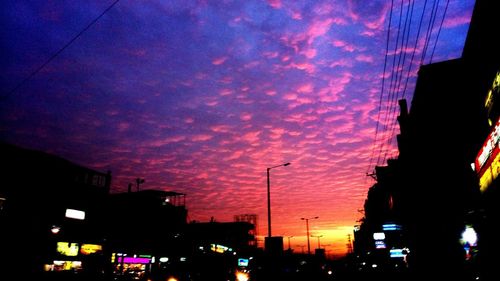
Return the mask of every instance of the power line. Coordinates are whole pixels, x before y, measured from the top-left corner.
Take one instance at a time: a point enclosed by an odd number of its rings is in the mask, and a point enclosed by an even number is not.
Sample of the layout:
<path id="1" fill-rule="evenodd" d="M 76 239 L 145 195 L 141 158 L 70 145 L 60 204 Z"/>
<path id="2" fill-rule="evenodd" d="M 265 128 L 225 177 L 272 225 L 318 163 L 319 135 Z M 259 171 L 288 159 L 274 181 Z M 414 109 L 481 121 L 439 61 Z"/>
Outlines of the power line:
<path id="1" fill-rule="evenodd" d="M 403 51 L 399 53 L 398 70 L 396 74 L 396 79 L 393 90 L 394 95 L 390 102 L 392 106 L 390 111 L 388 121 L 391 122 L 389 138 L 387 140 L 387 146 L 390 148 L 394 140 L 394 132 L 396 129 L 396 121 L 395 117 L 398 107 L 398 101 L 401 95 L 401 81 L 404 74 L 403 73 L 405 68 L 406 58 L 406 51 L 408 48 L 408 44 L 410 40 L 411 23 L 413 19 L 413 10 L 415 2 L 410 0 L 408 0 L 408 5 L 406 9 L 406 13 L 405 24 L 403 30 L 403 38 L 401 42 L 401 47 Z M 385 162 L 387 158 L 388 150 L 386 150 L 383 158 L 382 162 Z M 410 14 L 410 17 L 408 21 L 408 14 Z M 401 66 L 401 57 L 403 61 Z M 406 36 L 406 43 L 405 41 Z"/>
<path id="2" fill-rule="evenodd" d="M 406 94 L 406 91 L 409 80 L 410 74 L 411 76 L 411 71 L 413 64 L 413 62 L 418 44 L 419 39 L 424 16 L 427 3 L 427 0 L 425 0 L 424 5 L 417 32 L 414 49 L 413 48 L 412 56 L 410 61 L 408 73 L 406 79 L 402 97 L 404 98 Z"/>
<path id="3" fill-rule="evenodd" d="M 390 107 L 390 101 L 392 98 L 393 93 L 391 91 L 393 84 L 395 74 L 396 60 L 396 55 L 399 42 L 400 33 L 403 10 L 403 0 L 401 0 L 401 3 L 399 20 L 396 39 L 396 43 L 394 49 L 393 59 L 391 71 L 391 78 L 389 86 L 389 92 L 387 96 L 387 100 L 385 108 L 384 129 L 384 137 L 387 137 L 387 133 L 388 127 L 387 127 L 389 107 Z M 382 143 L 379 147 L 378 155 L 376 164 L 380 163 L 380 157 L 382 153 L 382 149 L 385 148 L 383 144 L 387 141 L 383 139 L 382 138 Z"/>
<path id="4" fill-rule="evenodd" d="M 435 17 L 437 12 L 437 9 L 439 4 L 439 0 L 438 0 L 436 5 L 436 0 L 435 0 L 433 2 L 433 7 L 431 10 L 431 17 L 429 21 L 428 30 L 427 28 L 427 33 L 424 45 L 424 49 L 423 49 L 421 58 L 420 65 L 423 65 L 427 51 L 428 46 L 432 35 L 432 30 L 434 26 Z"/>
<path id="5" fill-rule="evenodd" d="M 390 11 L 388 28 L 387 32 L 386 47 L 384 65 L 382 77 L 381 90 L 379 98 L 378 113 L 377 115 L 376 126 L 375 134 L 372 147 L 372 152 L 370 158 L 369 164 L 367 170 L 367 175 L 370 170 L 374 156 L 375 151 L 376 149 L 376 145 L 379 127 L 381 110 L 383 97 L 384 88 L 385 80 L 385 74 L 387 62 L 389 45 L 390 37 L 390 33 L 392 17 L 393 7 L 393 0 L 391 0 L 391 7 Z"/>
<path id="6" fill-rule="evenodd" d="M 407 27 L 410 29 L 408 26 L 408 17 L 410 9 L 410 0 L 409 1 L 406 10 L 405 21 L 403 29 L 403 34 L 401 42 L 401 48 L 398 54 L 398 63 L 395 70 L 395 77 L 394 81 L 393 86 L 390 91 L 389 99 L 387 103 L 387 112 L 385 122 L 385 124 L 391 124 L 387 126 L 388 133 L 390 130 L 389 136 L 384 143 L 382 143 L 380 151 L 384 150 L 385 143 L 386 143 L 389 148 L 393 138 L 394 127 L 395 128 L 393 119 L 394 115 L 399 94 L 401 72 L 400 68 L 401 64 L 401 60 L 403 57 L 403 67 L 406 52 L 403 46 L 406 45 L 407 47 L 408 38 L 405 45 L 405 40 Z M 384 156 L 382 160 L 382 163 L 386 161 L 388 149 L 384 151 Z M 401 0 L 401 15 L 403 8 L 404 4 L 404 0 Z M 396 42 L 396 47 L 398 46 L 398 42 Z M 409 38 L 409 31 L 408 36 Z"/>
<path id="7" fill-rule="evenodd" d="M 384 63 L 384 70 L 382 78 L 382 89 L 379 99 L 379 111 L 377 117 L 376 129 L 367 174 L 375 160 L 375 153 L 378 149 L 376 164 L 377 166 L 381 161 L 386 161 L 389 152 L 386 148 L 391 146 L 394 142 L 394 137 L 397 126 L 397 120 L 391 121 L 397 115 L 397 101 L 401 98 L 405 98 L 415 58 L 416 52 L 420 45 L 421 56 L 417 62 L 421 66 L 424 62 L 429 52 L 432 36 L 436 34 L 436 21 L 438 17 L 438 11 L 440 7 L 440 0 L 434 0 L 432 6 L 429 5 L 427 0 L 424 1 L 423 7 L 418 26 L 415 42 L 408 68 L 406 70 L 406 57 L 410 38 L 415 1 L 408 0 L 406 15 L 401 43 L 399 40 L 404 2 L 402 0 L 401 5 L 399 25 L 396 39 L 391 72 L 391 79 L 389 87 L 388 94 L 384 91 L 385 83 L 390 35 L 390 31 L 392 22 L 392 14 L 394 10 L 394 4 L 391 0 L 391 5 L 389 25 L 386 47 L 386 53 Z M 444 9 L 430 57 L 429 61 L 431 64 L 440 34 L 446 15 L 449 4 L 448 0 Z M 428 19 L 427 28 L 422 39 L 420 35 L 422 31 L 423 23 L 428 6 L 430 11 Z M 386 104 L 382 107 L 382 102 L 385 98 Z M 382 114 L 382 108 L 386 110 Z M 410 15 L 408 24 L 408 15 Z M 406 78 L 403 78 L 406 72 Z M 401 46 L 401 50 L 397 49 Z"/>
<path id="8" fill-rule="evenodd" d="M 430 59 L 430 63 L 432 63 L 432 61 L 434 54 L 435 50 L 439 37 L 444 21 L 447 12 L 448 6 L 450 1 L 448 0 L 446 4 L 442 19 L 440 25 L 438 32 L 433 49 L 431 55 Z"/>
<path id="9" fill-rule="evenodd" d="M 60 49 L 50 57 L 41 65 L 30 74 L 13 88 L 12 90 L 7 93 L 7 95 L 11 95 L 12 94 L 16 91 L 24 84 L 39 72 L 48 64 L 54 59 L 68 47 L 78 38 L 86 31 L 92 26 L 103 16 L 121 0 L 115 0 L 112 4 L 105 9 L 101 14 L 92 21 L 83 29 L 67 43 Z"/>

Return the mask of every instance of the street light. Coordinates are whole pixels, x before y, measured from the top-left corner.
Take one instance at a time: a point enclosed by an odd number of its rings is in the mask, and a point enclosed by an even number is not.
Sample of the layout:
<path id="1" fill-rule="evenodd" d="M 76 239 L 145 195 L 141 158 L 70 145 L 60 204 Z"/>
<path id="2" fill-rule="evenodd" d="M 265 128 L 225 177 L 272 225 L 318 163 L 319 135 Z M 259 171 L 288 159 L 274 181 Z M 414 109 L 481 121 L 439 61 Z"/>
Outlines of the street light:
<path id="1" fill-rule="evenodd" d="M 324 236 L 323 235 L 319 235 L 317 236 L 311 235 L 311 237 L 316 237 L 318 240 L 318 249 L 321 249 L 320 244 L 320 238 Z"/>
<path id="2" fill-rule="evenodd" d="M 286 163 L 275 166 L 268 168 L 267 169 L 267 193 L 268 221 L 268 237 L 272 237 L 271 232 L 271 211 L 270 192 L 270 171 L 271 169 L 283 166 L 287 166 L 291 164 L 292 163 Z"/>
<path id="3" fill-rule="evenodd" d="M 307 237 L 308 255 L 310 255 L 310 246 L 309 229 L 309 225 L 308 223 L 309 219 L 317 219 L 319 218 L 317 215 L 316 217 L 308 218 L 301 218 L 301 220 L 305 220 L 306 221 Z"/>
<path id="4" fill-rule="evenodd" d="M 136 181 L 137 187 L 137 191 L 139 191 L 139 185 L 144 183 L 145 181 L 145 179 L 139 178 L 137 178 Z"/>
<path id="5" fill-rule="evenodd" d="M 286 237 L 288 238 L 288 249 L 291 250 L 290 243 L 290 238 L 294 237 L 295 236 L 290 236 Z"/>

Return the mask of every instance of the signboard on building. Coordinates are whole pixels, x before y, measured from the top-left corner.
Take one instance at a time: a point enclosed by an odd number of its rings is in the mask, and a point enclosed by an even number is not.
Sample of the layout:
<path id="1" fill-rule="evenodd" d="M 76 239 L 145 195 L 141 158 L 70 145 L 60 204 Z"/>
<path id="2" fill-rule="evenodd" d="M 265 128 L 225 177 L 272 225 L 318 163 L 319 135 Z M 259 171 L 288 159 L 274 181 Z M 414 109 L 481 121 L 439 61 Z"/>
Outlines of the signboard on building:
<path id="1" fill-rule="evenodd" d="M 493 121 L 499 117 L 500 113 L 500 70 L 496 75 L 493 82 L 491 87 L 486 97 L 484 105 L 487 112 L 488 120 L 490 126 L 493 125 Z"/>
<path id="2" fill-rule="evenodd" d="M 474 168 L 479 177 L 480 191 L 484 192 L 498 176 L 500 173 L 500 116 L 496 123 L 493 127 L 490 133 L 478 153 L 474 163 Z"/>

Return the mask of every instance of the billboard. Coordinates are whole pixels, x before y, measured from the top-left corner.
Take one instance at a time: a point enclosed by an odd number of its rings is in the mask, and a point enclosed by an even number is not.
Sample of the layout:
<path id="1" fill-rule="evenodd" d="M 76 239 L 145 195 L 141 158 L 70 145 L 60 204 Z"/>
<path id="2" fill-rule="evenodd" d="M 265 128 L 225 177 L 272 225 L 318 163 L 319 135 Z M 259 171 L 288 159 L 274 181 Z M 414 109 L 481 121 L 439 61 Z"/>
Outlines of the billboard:
<path id="1" fill-rule="evenodd" d="M 57 242 L 57 252 L 62 255 L 67 256 L 77 256 L 79 251 L 79 245 L 78 243 L 62 242 Z"/>
<path id="2" fill-rule="evenodd" d="M 496 123 L 478 153 L 475 160 L 474 164 L 474 168 L 479 178 L 480 189 L 483 193 L 498 176 L 500 172 L 500 118 L 498 118 Z"/>
<path id="3" fill-rule="evenodd" d="M 82 244 L 80 248 L 80 253 L 84 255 L 88 255 L 102 252 L 102 245 L 94 244 Z"/>
<path id="4" fill-rule="evenodd" d="M 80 220 L 84 220 L 85 218 L 85 212 L 80 210 L 72 209 L 66 209 L 65 216 L 66 218 L 70 218 Z"/>

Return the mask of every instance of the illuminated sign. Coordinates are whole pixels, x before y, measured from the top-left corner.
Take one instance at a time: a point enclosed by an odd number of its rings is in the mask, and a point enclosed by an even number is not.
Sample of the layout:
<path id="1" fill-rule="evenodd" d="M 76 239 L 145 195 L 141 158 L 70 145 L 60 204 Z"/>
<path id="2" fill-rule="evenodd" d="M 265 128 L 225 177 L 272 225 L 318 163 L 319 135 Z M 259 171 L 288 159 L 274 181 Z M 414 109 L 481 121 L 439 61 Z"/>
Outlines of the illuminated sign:
<path id="1" fill-rule="evenodd" d="M 385 238 L 385 233 L 381 232 L 376 232 L 378 233 L 373 233 L 373 238 L 376 240 L 384 240 Z"/>
<path id="2" fill-rule="evenodd" d="M 241 258 L 239 258 L 238 261 L 238 266 L 243 267 L 247 267 L 249 263 L 249 259 Z"/>
<path id="3" fill-rule="evenodd" d="M 402 249 L 391 249 L 390 252 L 390 257 L 393 258 L 405 258 L 409 252 L 409 250 L 408 248 L 404 248 Z"/>
<path id="4" fill-rule="evenodd" d="M 479 181 L 480 189 L 483 192 L 488 188 L 495 179 L 499 177 L 500 171 L 500 154 L 497 149 L 495 158 L 493 160 L 489 166 L 485 169 L 480 177 Z"/>
<path id="5" fill-rule="evenodd" d="M 404 254 L 402 249 L 391 249 L 390 252 L 390 257 L 392 258 L 405 257 L 406 255 Z"/>
<path id="6" fill-rule="evenodd" d="M 480 181 L 480 189 L 484 192 L 491 183 L 491 182 L 497 178 L 500 172 L 500 161 L 499 157 L 500 153 L 500 117 L 496 123 L 480 150 L 475 160 L 474 165 L 475 170 L 479 177 Z"/>
<path id="7" fill-rule="evenodd" d="M 386 247 L 386 245 L 384 241 L 382 240 L 376 240 L 375 243 L 375 248 L 380 249 L 385 249 Z"/>
<path id="8" fill-rule="evenodd" d="M 211 251 L 219 253 L 225 253 L 227 251 L 232 251 L 232 249 L 222 245 L 215 244 L 211 244 Z"/>
<path id="9" fill-rule="evenodd" d="M 82 269 L 82 262 L 80 261 L 68 261 L 54 260 L 52 264 L 45 264 L 44 266 L 44 270 L 47 271 L 65 271 L 67 270 L 78 271 Z"/>
<path id="10" fill-rule="evenodd" d="M 79 251 L 79 247 L 78 243 L 61 242 L 57 242 L 57 252 L 61 254 L 61 255 L 70 256 L 77 256 Z"/>
<path id="11" fill-rule="evenodd" d="M 102 251 L 102 245 L 92 244 L 82 244 L 80 248 L 80 252 L 81 254 L 86 255 L 97 253 Z"/>
<path id="12" fill-rule="evenodd" d="M 382 226 L 384 231 L 390 231 L 401 230 L 401 226 L 396 224 L 385 224 L 383 225 Z"/>
<path id="13" fill-rule="evenodd" d="M 123 258 L 123 263 L 136 264 L 149 264 L 151 261 L 151 259 L 149 258 L 135 257 L 118 257 L 117 261 L 120 263 L 122 262 L 122 258 Z"/>
<path id="14" fill-rule="evenodd" d="M 84 220 L 85 218 L 85 212 L 83 211 L 72 209 L 66 209 L 65 215 L 67 218 L 71 218 L 80 220 Z"/>

